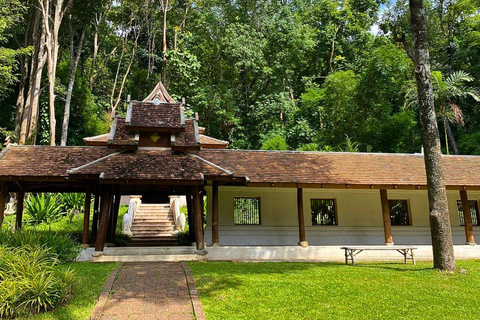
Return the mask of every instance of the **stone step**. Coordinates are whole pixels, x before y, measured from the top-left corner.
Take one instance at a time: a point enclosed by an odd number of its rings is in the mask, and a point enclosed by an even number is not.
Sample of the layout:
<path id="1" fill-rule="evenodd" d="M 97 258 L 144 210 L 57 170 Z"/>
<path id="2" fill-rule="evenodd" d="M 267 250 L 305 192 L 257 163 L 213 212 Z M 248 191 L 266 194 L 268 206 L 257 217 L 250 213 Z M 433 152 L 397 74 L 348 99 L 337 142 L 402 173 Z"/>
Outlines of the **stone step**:
<path id="1" fill-rule="evenodd" d="M 133 224 L 139 223 L 146 224 L 164 224 L 173 225 L 175 224 L 173 220 L 161 219 L 134 219 Z"/>
<path id="2" fill-rule="evenodd" d="M 133 226 L 131 229 L 131 230 L 134 235 L 138 233 L 139 232 L 147 231 L 154 232 L 173 232 L 175 228 L 171 226 Z"/>
<path id="3" fill-rule="evenodd" d="M 173 222 L 161 221 L 163 222 L 139 221 L 134 221 L 132 224 L 132 226 L 157 226 L 167 227 L 165 226 L 175 227 L 175 225 Z"/>
<path id="4" fill-rule="evenodd" d="M 146 262 L 169 261 L 191 261 L 198 260 L 198 256 L 195 254 L 176 254 L 154 255 L 117 255 L 103 254 L 105 255 L 98 256 L 93 258 L 93 262 Z"/>

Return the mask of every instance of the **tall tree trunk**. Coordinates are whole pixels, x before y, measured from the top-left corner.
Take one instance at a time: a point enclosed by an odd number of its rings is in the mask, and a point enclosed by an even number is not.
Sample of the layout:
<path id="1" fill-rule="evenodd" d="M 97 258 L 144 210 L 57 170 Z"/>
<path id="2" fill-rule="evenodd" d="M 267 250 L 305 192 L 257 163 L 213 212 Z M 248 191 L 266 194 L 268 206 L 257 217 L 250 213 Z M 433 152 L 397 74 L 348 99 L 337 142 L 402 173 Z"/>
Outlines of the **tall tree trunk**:
<path id="1" fill-rule="evenodd" d="M 80 58 L 84 39 L 86 30 L 83 28 L 79 41 L 76 54 L 75 56 L 74 43 L 74 35 L 71 27 L 70 42 L 70 65 L 71 71 L 70 76 L 65 103 L 64 117 L 62 125 L 61 146 L 66 146 L 68 134 L 68 130 L 70 114 L 70 108 L 73 89 L 75 81 L 75 77 L 77 68 Z"/>
<path id="2" fill-rule="evenodd" d="M 448 141 L 446 141 L 446 145 L 449 142 L 453 150 L 453 153 L 456 155 L 460 154 L 456 143 L 455 138 L 451 129 L 451 127 L 448 120 L 446 120 L 445 126 L 447 133 Z"/>
<path id="3" fill-rule="evenodd" d="M 41 11 L 34 7 L 27 30 L 31 30 L 31 35 L 27 33 L 25 43 L 33 45 L 33 53 L 30 59 L 30 64 L 26 59 L 24 69 L 29 69 L 28 74 L 25 79 L 28 83 L 23 83 L 27 87 L 20 88 L 17 100 L 16 125 L 16 141 L 20 144 L 35 144 L 39 111 L 39 98 L 41 91 L 41 84 L 42 72 L 46 61 L 45 46 L 44 47 L 45 39 L 43 31 L 43 25 L 41 22 Z"/>
<path id="4" fill-rule="evenodd" d="M 425 21 L 425 9 L 423 4 L 423 0 L 409 0 L 410 6 L 412 32 L 415 43 L 415 74 L 417 85 L 418 96 L 422 129 L 422 133 L 427 181 L 429 205 L 429 216 L 433 251 L 434 267 L 443 270 L 450 271 L 456 269 L 452 238 L 445 183 L 445 175 L 441 159 L 441 154 L 440 137 L 435 114 L 433 91 L 431 81 L 429 55 L 429 46 Z"/>
<path id="5" fill-rule="evenodd" d="M 168 10 L 169 0 L 162 0 L 161 2 L 163 14 L 163 54 L 162 58 L 163 60 L 162 77 L 162 81 L 166 89 L 168 89 L 168 85 L 166 77 L 167 75 L 167 55 L 166 57 L 167 51 L 167 14 Z"/>
<path id="6" fill-rule="evenodd" d="M 47 69 L 49 93 L 49 115 L 50 137 L 50 145 L 54 146 L 55 144 L 56 129 L 55 108 L 55 90 L 56 70 L 58 58 L 59 44 L 58 37 L 59 39 L 59 32 L 61 23 L 66 12 L 72 4 L 74 0 L 68 0 L 68 1 L 64 8 L 64 0 L 38 0 L 39 2 L 43 17 L 43 28 L 45 36 L 45 45 L 47 53 Z"/>

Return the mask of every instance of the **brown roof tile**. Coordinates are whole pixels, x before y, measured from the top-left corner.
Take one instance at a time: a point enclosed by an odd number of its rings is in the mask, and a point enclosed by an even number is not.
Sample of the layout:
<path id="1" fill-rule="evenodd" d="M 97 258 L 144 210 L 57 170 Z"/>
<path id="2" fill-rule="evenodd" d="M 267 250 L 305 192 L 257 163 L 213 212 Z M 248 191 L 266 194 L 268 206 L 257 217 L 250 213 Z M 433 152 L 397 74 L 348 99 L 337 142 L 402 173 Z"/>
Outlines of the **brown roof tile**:
<path id="1" fill-rule="evenodd" d="M 180 104 L 170 103 L 166 104 L 155 104 L 151 102 L 137 102 L 135 101 L 131 103 L 127 112 L 126 125 L 136 130 L 159 131 L 168 131 L 172 129 L 178 129 L 175 131 L 180 131 L 186 121 L 183 118 L 183 110 Z"/>
<path id="2" fill-rule="evenodd" d="M 141 179 L 150 180 L 201 180 L 202 176 L 221 176 L 228 177 L 229 175 L 214 167 L 196 158 L 184 153 L 176 153 L 168 150 L 140 149 L 133 152 L 127 152 L 106 158 L 106 159 L 72 172 L 72 174 L 83 175 L 99 175 L 103 173 L 102 178 L 105 180 L 137 180 Z"/>
<path id="3" fill-rule="evenodd" d="M 198 130 L 197 123 L 195 119 L 189 119 L 185 121 L 185 130 L 181 132 L 175 133 L 175 147 L 190 148 L 199 148 L 200 144 L 200 139 L 198 134 Z"/>
<path id="4" fill-rule="evenodd" d="M 114 122 L 112 126 L 111 131 L 109 135 L 108 142 L 109 148 L 113 148 L 134 147 L 138 145 L 138 139 L 136 139 L 136 133 L 127 131 L 125 124 L 125 118 L 115 118 Z"/>
<path id="5" fill-rule="evenodd" d="M 221 140 L 202 134 L 199 135 L 201 146 L 202 148 L 207 149 L 226 149 L 229 144 L 229 142 Z"/>
<path id="6" fill-rule="evenodd" d="M 73 167 L 78 167 L 108 155 L 115 152 L 104 147 L 62 147 L 40 146 L 21 146 L 11 145 L 3 151 L 0 160 L 0 177 L 46 177 L 59 178 L 68 176 L 67 171 Z"/>
<path id="7" fill-rule="evenodd" d="M 241 177 L 247 176 L 252 183 L 290 183 L 313 184 L 340 184 L 363 185 L 426 185 L 426 179 L 423 155 L 395 154 L 315 152 L 248 151 L 226 150 L 203 150 L 195 153 L 201 157 L 233 172 L 234 176 Z M 446 186 L 480 186 L 480 156 L 443 156 L 446 174 Z"/>

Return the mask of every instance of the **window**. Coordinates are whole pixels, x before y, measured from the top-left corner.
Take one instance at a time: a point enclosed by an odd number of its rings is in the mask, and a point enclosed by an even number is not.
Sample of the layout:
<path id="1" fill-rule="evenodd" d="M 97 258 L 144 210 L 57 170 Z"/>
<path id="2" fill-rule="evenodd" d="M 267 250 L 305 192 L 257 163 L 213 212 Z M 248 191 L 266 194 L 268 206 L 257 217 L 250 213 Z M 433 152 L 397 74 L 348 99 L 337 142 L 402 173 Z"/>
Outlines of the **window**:
<path id="1" fill-rule="evenodd" d="M 252 197 L 234 197 L 234 225 L 260 225 L 260 198 Z"/>
<path id="2" fill-rule="evenodd" d="M 410 225 L 410 220 L 407 200 L 389 200 L 389 209 L 391 221 L 391 225 Z"/>
<path id="3" fill-rule="evenodd" d="M 335 199 L 310 199 L 311 207 L 312 225 L 337 225 L 336 213 L 335 206 Z"/>
<path id="4" fill-rule="evenodd" d="M 468 200 L 471 214 L 472 225 L 479 225 L 479 221 L 478 202 L 475 200 Z M 464 215 L 462 207 L 462 204 L 460 200 L 457 200 L 457 204 L 459 217 L 461 227 L 462 226 L 464 226 Z"/>

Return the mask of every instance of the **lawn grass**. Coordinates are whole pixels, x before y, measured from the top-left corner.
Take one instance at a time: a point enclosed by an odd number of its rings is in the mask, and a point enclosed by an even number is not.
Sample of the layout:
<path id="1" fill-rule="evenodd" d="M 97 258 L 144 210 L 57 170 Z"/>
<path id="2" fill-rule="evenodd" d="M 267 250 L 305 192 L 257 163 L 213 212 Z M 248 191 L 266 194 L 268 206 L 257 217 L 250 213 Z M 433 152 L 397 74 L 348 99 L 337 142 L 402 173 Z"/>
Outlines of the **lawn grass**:
<path id="1" fill-rule="evenodd" d="M 480 319 L 480 261 L 457 261 L 459 271 L 454 273 L 443 273 L 432 269 L 432 262 L 418 262 L 416 266 L 392 263 L 360 263 L 354 266 L 334 263 L 265 263 L 203 262 L 190 262 L 189 265 L 193 272 L 196 284 L 207 319 L 371 319 Z"/>
<path id="2" fill-rule="evenodd" d="M 61 268 L 67 268 L 69 267 L 74 270 L 77 275 L 78 281 L 73 299 L 69 301 L 66 305 L 57 308 L 49 312 L 33 315 L 28 319 L 65 320 L 84 320 L 89 319 L 98 300 L 99 295 L 108 276 L 115 267 L 116 267 L 117 263 L 96 263 L 84 262 L 80 263 L 69 263 L 58 267 Z"/>

